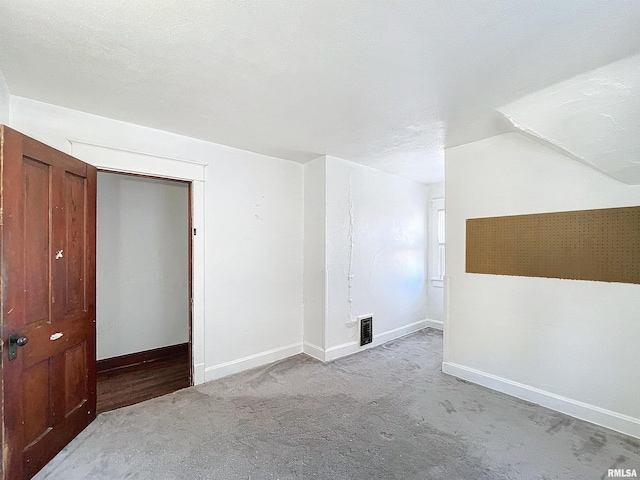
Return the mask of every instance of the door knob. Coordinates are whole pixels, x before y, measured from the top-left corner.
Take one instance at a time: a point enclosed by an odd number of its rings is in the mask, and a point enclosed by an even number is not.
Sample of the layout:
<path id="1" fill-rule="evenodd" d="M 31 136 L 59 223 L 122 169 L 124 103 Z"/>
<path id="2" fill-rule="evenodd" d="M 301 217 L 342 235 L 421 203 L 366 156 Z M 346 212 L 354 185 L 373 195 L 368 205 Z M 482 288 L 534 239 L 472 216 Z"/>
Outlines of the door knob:
<path id="1" fill-rule="evenodd" d="M 17 357 L 17 353 L 18 347 L 24 346 L 28 341 L 28 337 L 21 335 L 15 334 L 11 334 L 8 339 L 9 341 L 8 356 L 8 360 L 11 361 L 15 360 Z"/>

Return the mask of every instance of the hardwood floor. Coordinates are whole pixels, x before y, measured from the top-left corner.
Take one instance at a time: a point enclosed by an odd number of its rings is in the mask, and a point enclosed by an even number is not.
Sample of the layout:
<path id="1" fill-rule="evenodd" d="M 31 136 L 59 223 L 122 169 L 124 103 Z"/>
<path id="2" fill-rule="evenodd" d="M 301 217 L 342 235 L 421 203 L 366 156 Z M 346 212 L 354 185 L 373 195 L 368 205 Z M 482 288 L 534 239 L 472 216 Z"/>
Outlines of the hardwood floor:
<path id="1" fill-rule="evenodd" d="M 133 365 L 100 372 L 97 375 L 97 414 L 140 402 L 176 391 L 190 385 L 189 374 L 189 362 L 188 353 L 181 353 L 168 358 L 164 358 Z"/>

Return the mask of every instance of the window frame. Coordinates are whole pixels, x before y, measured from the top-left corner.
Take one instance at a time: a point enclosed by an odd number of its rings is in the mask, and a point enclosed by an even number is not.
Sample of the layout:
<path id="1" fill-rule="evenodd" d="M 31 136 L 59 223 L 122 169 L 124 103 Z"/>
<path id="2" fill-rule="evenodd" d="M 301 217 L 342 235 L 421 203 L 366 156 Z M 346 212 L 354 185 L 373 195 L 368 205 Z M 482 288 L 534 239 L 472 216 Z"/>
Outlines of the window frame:
<path id="1" fill-rule="evenodd" d="M 431 199 L 431 223 L 432 235 L 431 233 L 432 244 L 430 256 L 431 261 L 430 276 L 430 281 L 433 287 L 444 288 L 444 278 L 446 274 L 445 254 L 446 246 L 446 238 L 445 234 L 446 224 L 446 218 L 444 198 Z"/>

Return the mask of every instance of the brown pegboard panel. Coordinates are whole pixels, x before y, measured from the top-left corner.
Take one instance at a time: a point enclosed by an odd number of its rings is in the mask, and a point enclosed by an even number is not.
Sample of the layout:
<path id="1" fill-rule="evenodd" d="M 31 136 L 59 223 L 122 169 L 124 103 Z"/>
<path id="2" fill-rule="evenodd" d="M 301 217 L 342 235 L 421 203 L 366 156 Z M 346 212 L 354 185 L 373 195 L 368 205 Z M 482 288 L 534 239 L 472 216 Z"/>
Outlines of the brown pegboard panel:
<path id="1" fill-rule="evenodd" d="M 572 279 L 640 284 L 640 206 L 617 208 L 469 219 L 466 223 L 466 272 L 473 273 Z"/>

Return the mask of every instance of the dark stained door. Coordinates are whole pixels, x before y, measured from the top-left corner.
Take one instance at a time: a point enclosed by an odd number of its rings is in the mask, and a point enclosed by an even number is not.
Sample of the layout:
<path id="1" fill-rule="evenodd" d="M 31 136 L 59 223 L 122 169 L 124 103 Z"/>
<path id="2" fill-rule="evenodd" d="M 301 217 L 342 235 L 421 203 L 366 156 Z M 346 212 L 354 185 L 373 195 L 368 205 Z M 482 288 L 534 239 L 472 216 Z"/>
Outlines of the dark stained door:
<path id="1" fill-rule="evenodd" d="M 2 479 L 30 478 L 94 419 L 96 414 L 95 305 L 96 168 L 5 127 L 0 127 L 1 151 L 1 218 L 2 364 L 3 437 Z M 10 360 L 11 349 L 15 358 Z"/>

